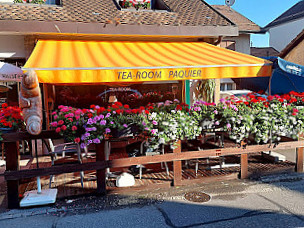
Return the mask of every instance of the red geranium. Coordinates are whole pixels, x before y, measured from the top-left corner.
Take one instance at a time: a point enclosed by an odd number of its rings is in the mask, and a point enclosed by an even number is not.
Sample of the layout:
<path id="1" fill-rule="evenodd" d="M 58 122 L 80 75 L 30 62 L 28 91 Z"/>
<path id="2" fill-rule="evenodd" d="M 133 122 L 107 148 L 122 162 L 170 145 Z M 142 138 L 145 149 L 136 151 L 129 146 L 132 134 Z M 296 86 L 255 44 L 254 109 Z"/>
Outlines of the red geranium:
<path id="1" fill-rule="evenodd" d="M 12 127 L 15 129 L 22 128 L 24 125 L 22 113 L 20 108 L 16 106 L 12 107 L 13 106 L 9 106 L 5 103 L 1 105 L 0 114 L 0 127 L 7 128 L 7 127 L 12 128 Z"/>

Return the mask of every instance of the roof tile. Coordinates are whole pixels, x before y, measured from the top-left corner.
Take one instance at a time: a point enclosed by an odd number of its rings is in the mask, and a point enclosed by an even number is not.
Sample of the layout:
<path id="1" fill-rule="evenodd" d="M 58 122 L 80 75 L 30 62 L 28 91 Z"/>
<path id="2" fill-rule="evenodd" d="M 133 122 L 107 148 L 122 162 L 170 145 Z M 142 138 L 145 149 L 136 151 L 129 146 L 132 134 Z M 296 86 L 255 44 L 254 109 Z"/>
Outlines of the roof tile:
<path id="1" fill-rule="evenodd" d="M 259 26 L 250 20 L 233 9 L 227 6 L 223 5 L 212 5 L 212 7 L 218 11 L 234 23 L 238 26 L 240 32 L 258 32 L 262 29 Z"/>
<path id="2" fill-rule="evenodd" d="M 277 18 L 264 27 L 264 29 L 267 29 L 274 26 L 278 25 L 294 20 L 301 18 L 304 18 L 304 0 L 303 0 L 299 2 L 286 11 Z"/>
<path id="3" fill-rule="evenodd" d="M 163 11 L 134 11 L 118 10 L 113 1 L 111 0 L 80 0 L 76 1 L 72 0 L 62 0 L 62 6 L 55 6 L 27 4 L 0 4 L 0 20 L 14 20 L 31 21 L 35 20 L 42 21 L 55 21 L 74 22 L 97 23 L 115 23 L 126 24 L 163 25 L 177 26 L 179 25 L 198 26 L 202 25 L 215 26 L 229 26 L 234 24 L 231 22 L 217 12 L 205 2 L 200 0 L 164 0 L 164 2 L 173 12 Z"/>

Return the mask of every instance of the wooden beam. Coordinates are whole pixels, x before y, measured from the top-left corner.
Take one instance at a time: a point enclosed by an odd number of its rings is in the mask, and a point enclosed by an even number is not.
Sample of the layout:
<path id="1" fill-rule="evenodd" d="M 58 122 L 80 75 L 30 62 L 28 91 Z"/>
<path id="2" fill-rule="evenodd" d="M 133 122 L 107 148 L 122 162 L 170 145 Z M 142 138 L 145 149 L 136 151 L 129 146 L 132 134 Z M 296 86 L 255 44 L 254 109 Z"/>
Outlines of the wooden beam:
<path id="1" fill-rule="evenodd" d="M 10 142 L 4 144 L 6 155 L 6 171 L 15 171 L 19 170 L 19 164 L 20 160 L 19 151 L 19 142 Z M 7 182 L 7 190 L 8 208 L 10 209 L 14 209 L 19 208 L 19 181 L 17 180 L 10 180 L 8 181 Z"/>
<path id="2" fill-rule="evenodd" d="M 173 185 L 176 186 L 181 185 L 182 179 L 182 161 L 180 160 L 175 160 L 177 161 L 173 161 L 173 172 L 174 176 L 173 181 Z M 181 142 L 180 140 L 174 144 L 175 148 L 173 150 L 173 155 L 181 154 Z"/>
<path id="3" fill-rule="evenodd" d="M 102 195 L 106 194 L 106 170 L 103 166 L 103 168 L 98 168 L 96 172 L 97 182 L 97 194 L 101 194 Z M 104 139 L 101 143 L 96 145 L 96 161 L 99 162 L 105 162 L 105 142 Z"/>
<path id="4" fill-rule="evenodd" d="M 248 154 L 241 154 L 241 169 L 240 178 L 243 179 L 249 178 L 248 177 Z"/>
<path id="5" fill-rule="evenodd" d="M 107 165 L 106 161 L 97 161 L 99 162 L 94 162 L 79 164 L 66 164 L 55 166 L 45 168 L 31 169 L 22 170 L 16 171 L 8 171 L 4 172 L 5 180 L 17 180 L 42 176 L 56 175 L 64 173 L 70 173 L 84 171 L 88 171 L 100 169 L 103 169 L 107 167 Z"/>
<path id="6" fill-rule="evenodd" d="M 158 163 L 168 161 L 166 162 L 174 161 L 195 159 L 202 158 L 207 158 L 213 156 L 221 156 L 234 155 L 255 153 L 259 152 L 274 149 L 272 148 L 279 149 L 288 149 L 297 147 L 303 145 L 303 140 L 302 142 L 296 141 L 288 142 L 281 143 L 275 147 L 268 144 L 264 145 L 256 145 L 248 146 L 245 148 L 240 148 L 236 147 L 230 148 L 212 149 L 200 151 L 191 151 L 179 153 L 167 153 L 163 155 L 148 156 L 142 157 L 134 157 L 118 159 L 108 161 L 109 168 L 123 167 L 127 167 L 133 165 Z"/>
<path id="7" fill-rule="evenodd" d="M 296 172 L 298 172 L 302 173 L 303 171 L 303 155 L 304 147 L 298 147 L 300 148 L 296 148 Z"/>
<path id="8" fill-rule="evenodd" d="M 25 140 L 44 139 L 48 138 L 53 139 L 59 139 L 63 137 L 59 135 L 59 134 L 54 131 L 56 130 L 44 130 L 38 135 L 32 135 L 25 131 L 21 132 L 16 132 L 3 134 L 3 142 L 13 142 Z"/>
<path id="9" fill-rule="evenodd" d="M 104 150 L 104 143 L 97 145 L 97 158 L 96 162 L 89 163 L 68 165 L 62 166 L 56 166 L 42 169 L 38 169 L 24 170 L 18 171 L 13 169 L 5 171 L 5 180 L 17 180 L 26 178 L 30 178 L 39 176 L 54 175 L 58 174 L 90 170 L 99 170 L 98 174 L 100 182 L 99 183 L 101 193 L 104 191 L 105 181 L 105 172 L 103 175 L 105 168 L 109 168 L 128 167 L 132 165 L 146 164 L 150 164 L 163 162 L 178 161 L 202 158 L 206 158 L 212 156 L 222 156 L 242 154 L 254 153 L 270 149 L 269 145 L 260 145 L 248 146 L 245 148 L 230 148 L 212 149 L 201 151 L 178 152 L 178 147 L 174 153 L 167 153 L 163 155 L 147 156 L 127 158 L 115 159 L 116 160 L 105 161 Z M 303 141 L 301 142 L 295 141 L 293 142 L 288 142 L 280 143 L 276 148 L 282 149 L 283 148 L 295 148 L 296 146 L 303 145 Z M 301 154 L 299 150 L 298 154 L 299 160 L 298 164 L 302 163 L 301 162 Z M 18 158 L 12 158 L 10 153 L 7 159 L 12 159 L 17 161 Z M 175 163 L 175 168 L 178 169 L 180 163 Z M 176 169 L 176 175 L 180 172 Z M 46 135 L 52 132 L 48 131 Z M 176 180 L 180 177 L 176 176 Z M 243 156 L 244 159 L 247 156 Z M 303 155 L 303 149 L 302 152 Z"/>

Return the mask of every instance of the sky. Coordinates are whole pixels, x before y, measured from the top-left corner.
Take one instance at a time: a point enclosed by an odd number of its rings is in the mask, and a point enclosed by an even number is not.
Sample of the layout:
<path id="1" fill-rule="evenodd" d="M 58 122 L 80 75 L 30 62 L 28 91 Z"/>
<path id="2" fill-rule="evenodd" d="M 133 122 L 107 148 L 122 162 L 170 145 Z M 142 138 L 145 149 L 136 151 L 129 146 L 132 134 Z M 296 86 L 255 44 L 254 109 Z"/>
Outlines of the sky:
<path id="1" fill-rule="evenodd" d="M 261 27 L 265 26 L 301 0 L 235 0 L 235 3 L 232 8 L 246 17 L 257 24 Z M 269 34 L 263 35 L 251 35 L 252 46 L 257 47 L 269 47 Z M 225 5 L 225 0 L 205 0 L 208 4 L 213 5 Z"/>

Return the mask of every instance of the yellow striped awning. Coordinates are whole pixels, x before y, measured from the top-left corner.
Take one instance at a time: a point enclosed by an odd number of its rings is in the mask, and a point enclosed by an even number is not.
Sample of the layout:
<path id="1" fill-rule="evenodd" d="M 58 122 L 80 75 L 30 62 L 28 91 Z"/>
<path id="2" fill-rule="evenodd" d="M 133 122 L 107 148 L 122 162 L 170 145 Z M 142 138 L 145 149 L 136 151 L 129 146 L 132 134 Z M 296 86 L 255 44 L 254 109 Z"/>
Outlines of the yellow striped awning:
<path id="1" fill-rule="evenodd" d="M 35 70 L 41 83 L 63 84 L 121 82 L 132 82 L 155 81 L 198 79 L 250 77 L 263 76 L 271 76 L 272 66 L 271 62 L 259 58 L 225 49 L 202 42 L 133 42 L 111 41 L 101 41 L 39 40 L 36 45 L 30 57 L 23 68 L 26 71 L 30 69 Z"/>

